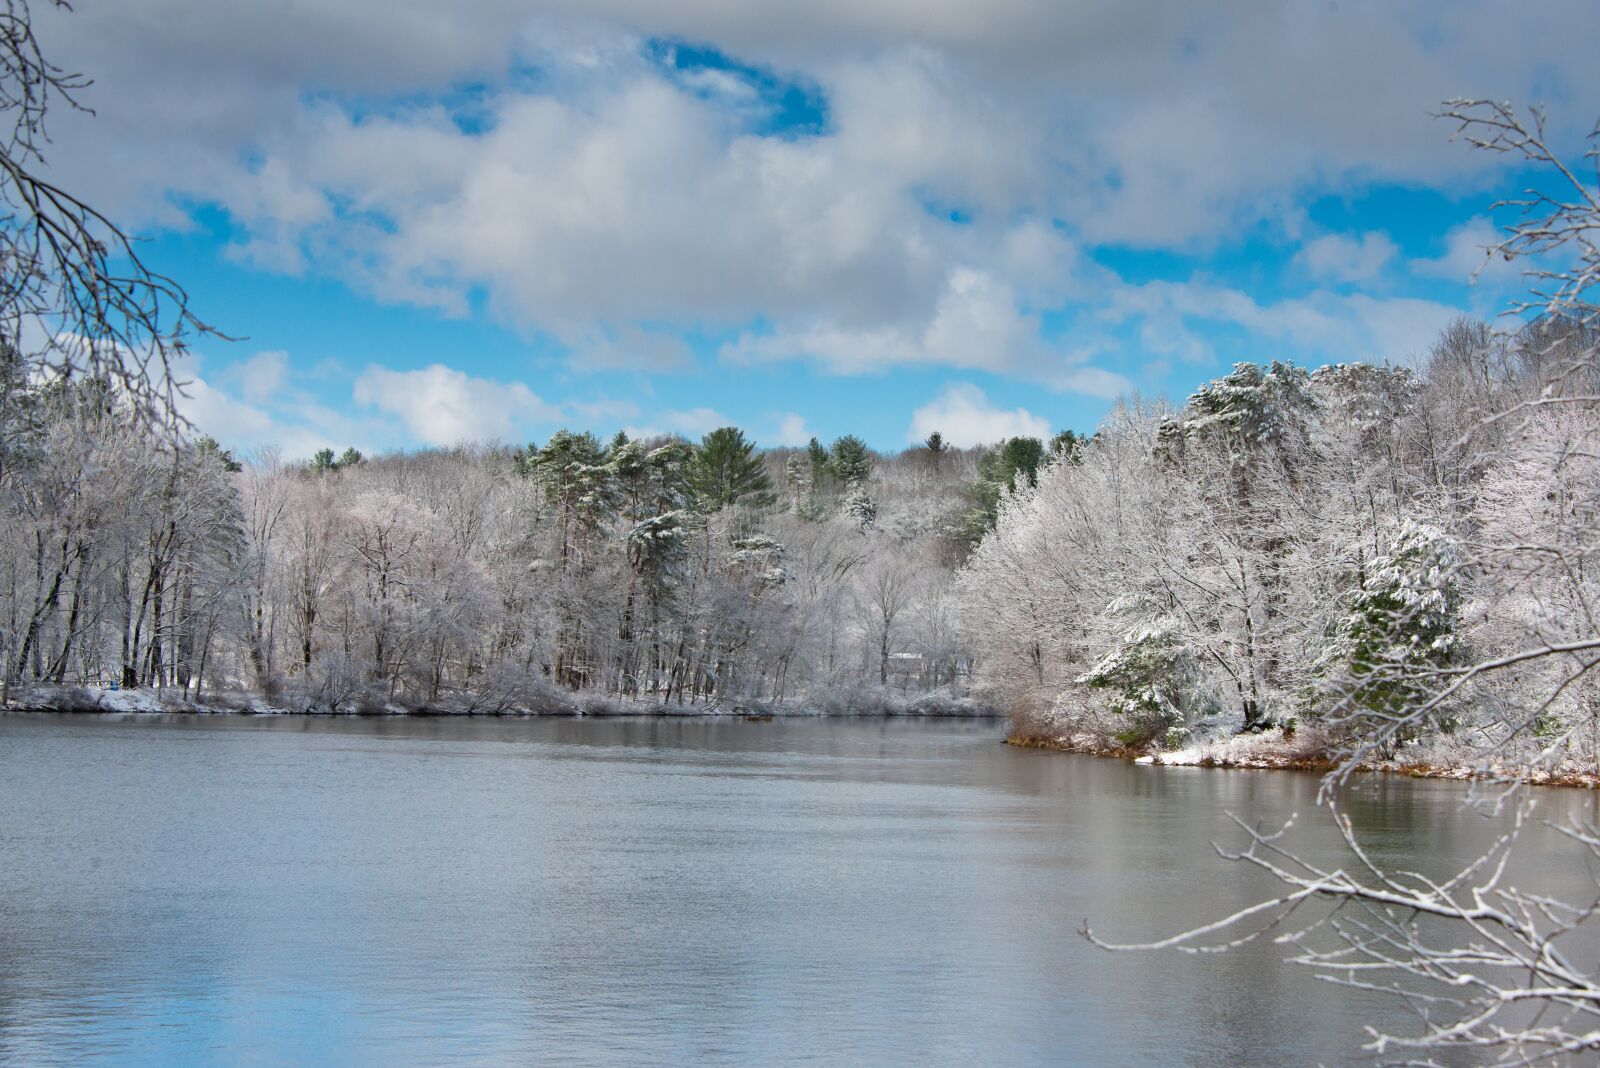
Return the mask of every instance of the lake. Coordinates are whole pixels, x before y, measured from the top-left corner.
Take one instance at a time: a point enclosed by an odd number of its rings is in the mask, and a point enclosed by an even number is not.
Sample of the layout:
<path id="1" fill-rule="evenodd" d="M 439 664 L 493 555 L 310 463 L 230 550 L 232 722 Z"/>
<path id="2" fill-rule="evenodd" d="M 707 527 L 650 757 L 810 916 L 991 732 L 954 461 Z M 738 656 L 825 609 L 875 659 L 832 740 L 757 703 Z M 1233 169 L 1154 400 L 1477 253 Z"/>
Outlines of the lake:
<path id="1" fill-rule="evenodd" d="M 329 719 L 159 716 L 125 718 L 0 715 L 0 1065 L 453 1065 L 550 1064 L 1283 1065 L 1355 1061 L 1363 1025 L 1392 1011 L 1384 1002 L 1319 983 L 1269 944 L 1203 960 L 1170 953 L 1109 954 L 1076 933 L 1086 918 L 1108 939 L 1152 938 L 1233 911 L 1272 889 L 1259 874 L 1217 859 L 1210 842 L 1238 843 L 1229 811 L 1268 823 L 1314 812 L 1315 775 L 1157 767 L 1006 747 L 995 721 L 648 719 Z M 1363 775 L 1345 801 L 1378 857 L 1441 873 L 1488 841 L 1494 825 L 1464 809 L 1461 784 Z M 1582 879 L 1581 865 L 1546 832 L 1533 832 L 1529 868 L 1558 888 Z M 1540 795 L 1546 817 L 1593 810 L 1591 794 L 1553 789 Z M 1333 857 L 1339 850 L 1325 818 L 1295 832 L 1310 854 Z"/>

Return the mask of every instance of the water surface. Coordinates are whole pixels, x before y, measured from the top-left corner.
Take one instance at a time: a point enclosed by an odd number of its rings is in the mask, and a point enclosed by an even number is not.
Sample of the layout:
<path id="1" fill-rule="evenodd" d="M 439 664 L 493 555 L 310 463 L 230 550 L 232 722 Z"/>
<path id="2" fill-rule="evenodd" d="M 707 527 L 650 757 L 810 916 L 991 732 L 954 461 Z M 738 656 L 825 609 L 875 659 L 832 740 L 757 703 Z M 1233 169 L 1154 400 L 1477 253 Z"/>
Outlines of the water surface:
<path id="1" fill-rule="evenodd" d="M 1102 953 L 1075 933 L 1086 918 L 1108 937 L 1149 938 L 1235 910 L 1271 888 L 1259 875 L 1216 859 L 1211 841 L 1234 841 L 1228 811 L 1271 822 L 1314 811 L 1315 776 L 1150 767 L 1004 747 L 996 723 L 877 720 L 343 720 L 15 715 L 0 717 L 0 1065 L 630 1065 L 645 1064 L 1190 1065 L 1347 1063 L 1381 1003 L 1318 983 L 1267 944 L 1213 959 Z M 1346 800 L 1379 856 L 1440 872 L 1480 847 L 1494 828 L 1464 810 L 1460 785 L 1366 776 Z M 1535 842 L 1537 876 L 1558 885 L 1580 879 L 1582 868 L 1546 836 Z M 1330 858 L 1338 851 L 1326 825 L 1312 822 L 1297 841 Z M 1548 791 L 1547 816 L 1593 804 L 1583 792 Z"/>

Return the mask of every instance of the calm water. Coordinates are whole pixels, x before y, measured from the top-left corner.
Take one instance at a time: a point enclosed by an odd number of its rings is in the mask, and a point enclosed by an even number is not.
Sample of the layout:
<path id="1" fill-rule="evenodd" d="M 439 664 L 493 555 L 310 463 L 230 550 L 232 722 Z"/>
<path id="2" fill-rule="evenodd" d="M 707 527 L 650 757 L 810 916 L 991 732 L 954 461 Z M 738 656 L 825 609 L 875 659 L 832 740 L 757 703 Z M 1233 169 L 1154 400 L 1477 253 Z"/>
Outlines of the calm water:
<path id="1" fill-rule="evenodd" d="M 376 721 L 0 716 L 0 1065 L 228 1065 L 783 1064 L 1054 1065 L 1346 1063 L 1377 1006 L 1282 964 L 1271 945 L 1211 959 L 1102 953 L 1074 933 L 1086 917 L 1108 937 L 1149 938 L 1250 903 L 1267 885 L 1211 853 L 1210 840 L 1230 840 L 1229 809 L 1269 821 L 1312 810 L 1316 779 L 1301 774 L 1159 769 L 1003 747 L 996 724 L 883 721 Z M 1483 842 L 1491 828 L 1463 810 L 1457 785 L 1370 777 L 1348 799 L 1378 854 L 1439 871 Z M 1544 839 L 1537 876 L 1560 884 L 1581 873 Z M 1581 792 L 1548 791 L 1546 815 L 1593 803 Z M 1331 856 L 1333 840 L 1319 824 L 1300 840 Z"/>

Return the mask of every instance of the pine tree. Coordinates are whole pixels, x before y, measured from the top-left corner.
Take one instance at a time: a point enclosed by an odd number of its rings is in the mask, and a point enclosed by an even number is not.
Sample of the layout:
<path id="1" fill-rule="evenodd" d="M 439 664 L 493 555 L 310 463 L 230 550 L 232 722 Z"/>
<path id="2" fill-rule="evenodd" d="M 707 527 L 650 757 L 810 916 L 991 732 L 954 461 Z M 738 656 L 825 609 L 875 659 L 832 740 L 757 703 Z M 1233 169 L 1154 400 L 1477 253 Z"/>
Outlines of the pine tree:
<path id="1" fill-rule="evenodd" d="M 864 483 L 858 481 L 853 484 L 843 503 L 843 511 L 863 534 L 875 524 L 877 515 L 877 505 L 868 494 Z"/>
<path id="2" fill-rule="evenodd" d="M 733 427 L 722 427 L 707 434 L 696 450 L 690 476 L 700 508 L 707 513 L 742 504 L 759 508 L 769 507 L 777 501 L 771 482 L 759 457 L 754 454 L 754 443 L 746 440 L 742 431 Z"/>
<path id="3" fill-rule="evenodd" d="M 1040 438 L 1018 437 L 1003 440 L 995 449 L 985 454 L 979 462 L 978 477 L 970 489 L 973 503 L 962 519 L 962 535 L 969 544 L 974 545 L 996 524 L 1001 499 L 1017 491 L 1020 486 L 1035 487 L 1038 483 L 1038 472 L 1044 460 L 1045 450 Z"/>
<path id="4" fill-rule="evenodd" d="M 812 437 L 808 444 L 808 457 L 812 469 L 813 485 L 817 484 L 829 465 L 829 452 L 816 437 Z"/>
<path id="5" fill-rule="evenodd" d="M 866 481 L 871 475 L 872 457 L 870 451 L 863 440 L 853 435 L 845 435 L 835 440 L 831 447 L 830 467 L 833 474 L 843 485 L 847 486 Z"/>
<path id="6" fill-rule="evenodd" d="M 1116 737 L 1123 745 L 1141 745 L 1155 740 L 1168 749 L 1180 746 L 1193 722 L 1217 711 L 1217 701 L 1203 690 L 1201 673 L 1194 651 L 1183 641 L 1178 627 L 1169 619 L 1157 618 L 1122 634 L 1121 641 L 1076 682 L 1104 693 L 1110 710 L 1128 724 Z"/>
<path id="7" fill-rule="evenodd" d="M 230 450 L 223 449 L 220 444 L 215 438 L 208 436 L 203 436 L 195 442 L 195 454 L 202 460 L 212 460 L 221 464 L 225 470 L 231 473 L 237 473 L 243 470 L 243 466 L 235 457 Z"/>
<path id="8" fill-rule="evenodd" d="M 1181 430 L 1188 438 L 1209 440 L 1220 444 L 1239 463 L 1246 463 L 1265 446 L 1278 446 L 1280 451 L 1305 442 L 1308 415 L 1316 406 L 1310 391 L 1310 374 L 1288 362 L 1274 361 L 1268 367 L 1240 362 L 1230 374 L 1202 386 L 1189 398 L 1181 417 Z"/>
<path id="9" fill-rule="evenodd" d="M 591 433 L 578 434 L 564 429 L 557 432 L 532 458 L 528 470 L 542 485 L 546 500 L 558 509 L 561 566 L 565 570 L 590 533 L 598 529 L 604 517 L 615 508 L 620 494 L 614 470 L 606 464 L 604 450 Z"/>
<path id="10" fill-rule="evenodd" d="M 1049 444 L 1049 451 L 1052 456 L 1068 462 L 1076 462 L 1085 443 L 1085 439 L 1074 431 L 1070 429 L 1065 429 L 1054 435 Z"/>
<path id="11" fill-rule="evenodd" d="M 1434 527 L 1408 522 L 1399 531 L 1388 554 L 1377 558 L 1357 593 L 1353 596 L 1319 665 L 1345 721 L 1364 723 L 1364 733 L 1380 735 L 1389 724 L 1400 724 L 1438 688 L 1438 673 L 1456 660 L 1461 597 L 1455 580 L 1456 550 L 1450 538 Z M 1420 735 L 1422 724 L 1406 724 L 1392 731 L 1392 743 L 1403 743 Z M 1448 717 L 1436 714 L 1431 719 L 1448 727 Z"/>

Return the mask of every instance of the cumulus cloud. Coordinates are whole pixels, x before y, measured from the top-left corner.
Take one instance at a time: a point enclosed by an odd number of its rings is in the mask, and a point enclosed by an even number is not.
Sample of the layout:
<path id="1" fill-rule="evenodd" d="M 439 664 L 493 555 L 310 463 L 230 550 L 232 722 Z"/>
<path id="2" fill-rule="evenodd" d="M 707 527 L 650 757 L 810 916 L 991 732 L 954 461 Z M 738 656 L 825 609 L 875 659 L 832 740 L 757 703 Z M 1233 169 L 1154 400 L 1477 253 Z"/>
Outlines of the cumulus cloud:
<path id="1" fill-rule="evenodd" d="M 1048 421 L 1022 408 L 1006 410 L 993 406 L 982 389 L 972 383 L 953 383 L 932 401 L 915 410 L 906 439 L 910 443 L 920 442 L 937 430 L 947 442 L 960 448 L 996 442 L 1003 438 L 1021 436 L 1048 437 L 1051 428 Z"/>
<path id="2" fill-rule="evenodd" d="M 776 435 L 776 445 L 793 447 L 806 445 L 813 435 L 804 417 L 796 413 L 784 413 L 779 417 Z"/>
<path id="3" fill-rule="evenodd" d="M 243 402 L 212 386 L 202 378 L 192 377 L 184 386 L 184 396 L 177 402 L 180 413 L 192 423 L 198 432 L 223 440 L 256 443 L 277 436 L 279 428 L 270 415 L 257 407 Z"/>
<path id="4" fill-rule="evenodd" d="M 645 425 L 631 425 L 624 427 L 624 431 L 635 439 L 647 439 L 670 435 L 677 435 L 692 439 L 724 426 L 734 425 L 735 421 L 716 410 L 708 407 L 699 407 L 691 409 L 665 409 L 651 413 L 651 422 Z"/>
<path id="5" fill-rule="evenodd" d="M 861 373 L 900 364 L 920 363 L 994 370 L 1025 368 L 1031 364 L 1037 345 L 1038 319 L 1021 308 L 1012 288 L 992 274 L 960 265 L 952 270 L 938 297 L 923 315 L 907 323 L 878 326 L 846 327 L 829 321 L 763 332 L 748 332 L 722 348 L 723 357 L 739 361 L 766 361 L 812 357 L 836 373 Z"/>
<path id="6" fill-rule="evenodd" d="M 1055 375 L 1057 388 L 1105 400 L 1113 399 L 1130 393 L 1133 388 L 1132 382 L 1122 374 L 1088 366 L 1066 367 Z"/>
<path id="7" fill-rule="evenodd" d="M 288 383 L 289 371 L 288 353 L 280 350 L 266 350 L 237 361 L 223 371 L 224 379 L 230 384 L 235 385 L 246 400 L 258 404 L 269 404 L 281 398 Z"/>
<path id="8" fill-rule="evenodd" d="M 676 432 L 693 435 L 702 435 L 720 427 L 731 425 L 730 418 L 707 406 L 684 410 L 666 410 L 657 414 L 657 418 L 666 426 Z"/>
<path id="9" fill-rule="evenodd" d="M 1498 230 L 1489 219 L 1479 218 L 1470 220 L 1452 229 L 1445 237 L 1443 254 L 1436 258 L 1424 258 L 1411 261 L 1411 269 L 1418 274 L 1459 282 L 1469 281 L 1501 283 L 1520 277 L 1520 267 L 1502 257 L 1489 257 L 1488 251 L 1505 238 L 1505 234 Z"/>
<path id="10" fill-rule="evenodd" d="M 1339 360 L 1404 361 L 1423 351 L 1445 325 L 1464 311 L 1458 307 L 1428 300 L 1319 290 L 1305 296 L 1263 303 L 1241 290 L 1204 283 L 1153 282 L 1138 286 L 1124 286 L 1111 296 L 1101 316 L 1112 323 L 1130 318 L 1165 323 L 1169 351 L 1183 351 L 1194 346 L 1207 355 L 1211 351 L 1190 332 L 1192 323 L 1225 324 L 1240 327 L 1261 338 L 1285 343 L 1289 356 L 1304 363 L 1314 359 Z"/>
<path id="11" fill-rule="evenodd" d="M 1314 278 L 1335 283 L 1365 282 L 1378 277 L 1397 257 L 1399 248 L 1385 233 L 1368 232 L 1358 235 L 1328 234 L 1310 241 L 1295 254 L 1292 263 Z"/>
<path id="12" fill-rule="evenodd" d="M 836 374 L 915 364 L 1013 375 L 1102 399 L 1128 388 L 1127 367 L 1094 366 L 1049 340 L 1061 314 L 1135 324 L 1136 358 L 1206 363 L 1217 355 L 1196 324 L 1225 323 L 1332 358 L 1388 354 L 1454 311 L 1432 302 L 1319 291 L 1271 303 L 1210 280 L 1130 286 L 1093 262 L 1101 245 L 1201 253 L 1262 232 L 1291 241 L 1305 225 L 1305 200 L 1391 181 L 1458 190 L 1501 163 L 1452 143 L 1429 111 L 1458 92 L 1548 102 L 1558 143 L 1584 132 L 1600 6 L 1555 2 L 1508 17 L 1446 2 L 1257 9 L 1222 2 L 1055 4 L 1034 0 L 865 4 L 832 0 L 788 6 L 600 0 L 477 0 L 463 9 L 417 0 L 333 0 L 292 7 L 153 0 L 37 10 L 38 29 L 54 60 L 97 79 L 84 99 L 97 113 L 53 113 L 51 161 L 64 183 L 133 225 L 190 226 L 195 203 L 227 213 L 237 260 L 269 270 L 335 276 L 376 297 L 468 317 L 485 304 L 496 319 L 564 347 L 574 370 L 677 370 L 713 346 L 729 361 L 809 360 Z M 550 408 L 529 390 L 435 370 L 367 373 L 356 384 L 360 400 L 428 441 L 511 433 Z M 1348 289 L 1396 276 L 1394 241 L 1374 233 L 1318 236 L 1297 253 L 1298 280 Z M 266 354 L 223 384 L 264 412 L 285 366 Z M 798 131 L 772 129 L 772 85 L 813 99 L 820 119 Z M 1438 259 L 1411 262 L 1422 276 L 1464 277 L 1479 230 L 1462 229 Z M 719 51 L 736 63 L 697 66 L 660 44 L 681 40 Z M 507 414 L 467 416 L 491 388 Z"/>
<path id="13" fill-rule="evenodd" d="M 354 381 L 353 400 L 400 419 L 416 439 L 434 445 L 444 446 L 473 441 L 504 440 L 517 436 L 529 422 L 561 420 L 562 412 L 542 400 L 523 383 L 508 383 L 475 377 L 438 363 L 419 370 L 397 371 L 375 366 L 369 367 Z"/>
<path id="14" fill-rule="evenodd" d="M 349 421 L 308 402 L 285 404 L 287 398 L 281 388 L 284 354 L 270 351 L 218 370 L 215 383 L 202 374 L 202 359 L 191 353 L 175 369 L 175 377 L 184 383 L 176 407 L 191 424 L 196 435 L 210 436 L 229 448 L 243 453 L 266 447 L 279 448 L 286 459 L 305 459 L 321 448 L 359 444 L 364 448 L 368 440 L 365 429 L 352 426 Z M 335 435 L 342 431 L 345 436 L 341 442 Z"/>

